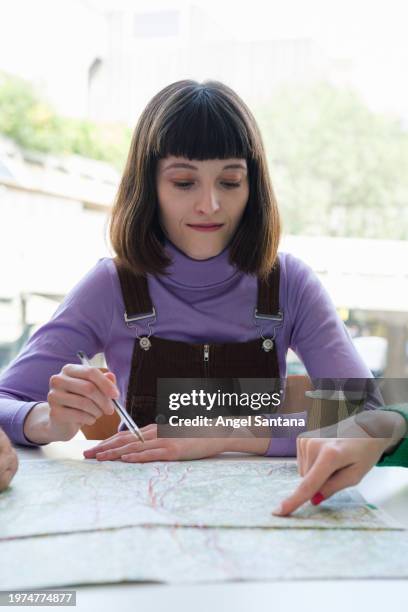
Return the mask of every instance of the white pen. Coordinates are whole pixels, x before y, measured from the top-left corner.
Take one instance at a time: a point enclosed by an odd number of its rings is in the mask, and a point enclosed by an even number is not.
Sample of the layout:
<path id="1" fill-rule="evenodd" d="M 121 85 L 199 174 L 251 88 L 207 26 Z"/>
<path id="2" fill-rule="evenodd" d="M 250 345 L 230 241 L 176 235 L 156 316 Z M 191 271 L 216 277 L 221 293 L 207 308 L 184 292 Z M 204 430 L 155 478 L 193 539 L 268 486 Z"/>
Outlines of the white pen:
<path id="1" fill-rule="evenodd" d="M 113 403 L 116 411 L 122 421 L 126 424 L 129 429 L 141 442 L 145 442 L 143 435 L 141 431 L 137 425 L 133 420 L 126 410 L 117 400 L 112 398 Z M 93 367 L 85 353 L 82 351 L 78 351 L 77 355 L 83 365 Z"/>

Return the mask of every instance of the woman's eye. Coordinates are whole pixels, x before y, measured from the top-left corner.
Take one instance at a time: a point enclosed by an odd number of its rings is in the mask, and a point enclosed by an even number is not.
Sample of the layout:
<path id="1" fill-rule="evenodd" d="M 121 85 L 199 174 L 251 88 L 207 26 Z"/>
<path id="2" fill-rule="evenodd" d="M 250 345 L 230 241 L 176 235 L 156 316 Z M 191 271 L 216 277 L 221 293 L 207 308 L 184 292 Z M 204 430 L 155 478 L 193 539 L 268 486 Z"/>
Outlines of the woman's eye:
<path id="1" fill-rule="evenodd" d="M 230 188 L 237 188 L 239 187 L 241 183 L 239 182 L 223 182 L 223 185 L 229 189 Z"/>
<path id="2" fill-rule="evenodd" d="M 175 182 L 174 185 L 178 188 L 183 189 L 187 189 L 194 184 L 190 181 L 178 181 L 180 182 Z M 225 187 L 225 188 L 230 189 L 238 188 L 241 184 L 240 182 L 236 182 L 224 181 L 220 183 Z"/>
<path id="3" fill-rule="evenodd" d="M 175 186 L 182 189 L 187 189 L 194 183 L 190 182 L 174 182 Z"/>

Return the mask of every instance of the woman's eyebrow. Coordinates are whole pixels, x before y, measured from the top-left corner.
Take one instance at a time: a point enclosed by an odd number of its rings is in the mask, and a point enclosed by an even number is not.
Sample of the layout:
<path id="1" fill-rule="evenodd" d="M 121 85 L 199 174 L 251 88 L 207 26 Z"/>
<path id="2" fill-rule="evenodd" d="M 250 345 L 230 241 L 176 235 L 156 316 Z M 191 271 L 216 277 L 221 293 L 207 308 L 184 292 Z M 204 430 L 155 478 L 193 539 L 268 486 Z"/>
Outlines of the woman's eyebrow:
<path id="1" fill-rule="evenodd" d="M 195 170 L 199 169 L 194 165 L 182 162 L 175 162 L 164 168 L 163 172 L 173 168 L 186 168 Z M 233 164 L 229 164 L 223 167 L 223 170 L 228 169 L 241 169 L 245 171 L 247 170 L 247 168 L 241 164 L 237 163 Z"/>
<path id="2" fill-rule="evenodd" d="M 233 164 L 230 164 L 223 167 L 223 170 L 228 169 L 241 169 L 245 171 L 247 171 L 247 168 L 241 164 L 237 163 Z"/>
<path id="3" fill-rule="evenodd" d="M 165 168 L 164 169 L 163 171 L 166 171 L 172 168 L 186 168 L 195 170 L 199 170 L 198 169 L 197 167 L 187 163 L 178 162 L 176 163 L 171 164 Z"/>

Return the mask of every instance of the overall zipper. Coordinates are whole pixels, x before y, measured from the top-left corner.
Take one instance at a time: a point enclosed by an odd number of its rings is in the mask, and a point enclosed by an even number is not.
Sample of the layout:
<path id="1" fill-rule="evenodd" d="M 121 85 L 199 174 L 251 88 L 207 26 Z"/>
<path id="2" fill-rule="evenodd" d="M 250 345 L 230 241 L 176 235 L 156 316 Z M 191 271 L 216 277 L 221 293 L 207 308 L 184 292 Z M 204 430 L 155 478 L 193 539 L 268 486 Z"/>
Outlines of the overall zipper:
<path id="1" fill-rule="evenodd" d="M 209 353 L 210 345 L 208 344 L 204 344 L 203 351 L 204 349 L 204 368 L 205 376 L 208 377 L 209 371 Z"/>

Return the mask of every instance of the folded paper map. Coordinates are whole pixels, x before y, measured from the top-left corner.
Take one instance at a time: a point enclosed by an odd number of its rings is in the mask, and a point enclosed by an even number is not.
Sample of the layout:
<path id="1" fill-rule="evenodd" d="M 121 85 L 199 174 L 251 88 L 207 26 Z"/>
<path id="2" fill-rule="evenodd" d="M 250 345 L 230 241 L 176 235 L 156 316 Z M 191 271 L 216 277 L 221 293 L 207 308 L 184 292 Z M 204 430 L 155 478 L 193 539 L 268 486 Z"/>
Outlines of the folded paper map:
<path id="1" fill-rule="evenodd" d="M 328 529 L 240 529 L 172 527 L 134 527 L 128 528 L 60 535 L 24 538 L 0 542 L 0 589 L 8 589 L 64 587 L 85 584 L 102 584 L 128 581 L 178 583 L 216 582 L 238 580 L 264 580 L 398 578 L 408 578 L 408 533 L 403 531 Z"/>
<path id="2" fill-rule="evenodd" d="M 290 517 L 274 517 L 271 512 L 281 500 L 294 490 L 300 480 L 295 463 L 267 461 L 207 459 L 203 461 L 130 464 L 118 461 L 68 460 L 23 460 L 11 487 L 0 495 L 0 539 L 37 535 L 58 534 L 130 526 L 161 526 L 273 528 L 368 529 L 391 529 L 395 527 L 382 512 L 368 505 L 358 493 L 348 490 L 339 493 L 317 507 L 307 504 Z"/>

